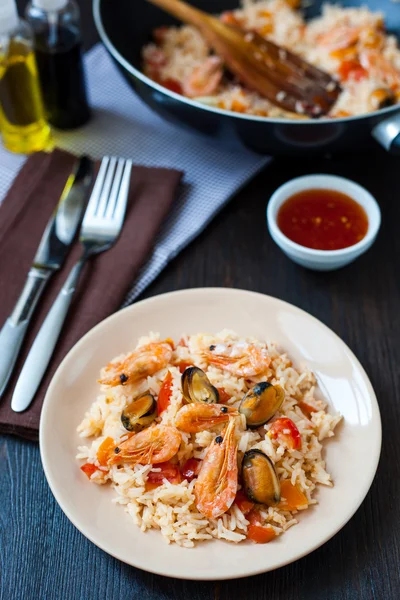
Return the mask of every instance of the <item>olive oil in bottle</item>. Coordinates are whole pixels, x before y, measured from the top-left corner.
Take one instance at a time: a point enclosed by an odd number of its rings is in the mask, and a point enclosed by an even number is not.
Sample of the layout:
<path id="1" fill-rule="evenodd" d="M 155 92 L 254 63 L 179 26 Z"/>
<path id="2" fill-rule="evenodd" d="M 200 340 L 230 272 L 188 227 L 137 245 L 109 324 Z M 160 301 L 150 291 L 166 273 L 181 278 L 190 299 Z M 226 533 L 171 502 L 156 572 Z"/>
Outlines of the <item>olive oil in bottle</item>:
<path id="1" fill-rule="evenodd" d="M 46 115 L 50 124 L 59 129 L 73 129 L 85 124 L 90 119 L 90 111 L 87 98 L 86 86 L 81 47 L 80 15 L 78 5 L 72 0 L 32 0 L 26 10 L 26 17 L 34 32 L 35 40 L 35 52 L 45 107 Z"/>
<path id="2" fill-rule="evenodd" d="M 44 110 L 33 47 L 33 34 L 28 24 L 18 18 L 15 0 L 2 0 L 0 7 L 0 128 L 4 146 L 11 151 L 21 153 L 29 153 L 50 148 L 51 144 L 50 128 L 45 119 Z"/>

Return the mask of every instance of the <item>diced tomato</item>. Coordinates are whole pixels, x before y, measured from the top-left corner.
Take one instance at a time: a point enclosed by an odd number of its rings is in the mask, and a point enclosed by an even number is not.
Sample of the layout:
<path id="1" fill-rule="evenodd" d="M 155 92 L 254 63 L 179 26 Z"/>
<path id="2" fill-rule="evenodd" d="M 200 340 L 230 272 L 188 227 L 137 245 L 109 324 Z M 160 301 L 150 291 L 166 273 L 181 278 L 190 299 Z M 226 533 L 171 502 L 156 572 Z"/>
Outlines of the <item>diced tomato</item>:
<path id="1" fill-rule="evenodd" d="M 181 474 L 178 465 L 175 465 L 169 462 L 164 463 L 160 463 L 154 466 L 161 469 L 161 471 L 157 472 L 152 471 L 148 474 L 148 478 L 146 484 L 146 492 L 150 489 L 154 489 L 160 486 L 166 478 L 170 483 L 175 484 L 179 484 L 181 481 Z"/>
<path id="2" fill-rule="evenodd" d="M 228 402 L 231 398 L 231 396 L 226 392 L 224 388 L 216 388 L 218 389 L 219 399 L 219 403 L 224 404 Z"/>
<path id="3" fill-rule="evenodd" d="M 174 92 L 181 94 L 183 93 L 182 86 L 178 81 L 171 78 L 162 78 L 160 74 L 160 66 L 149 62 L 146 66 L 146 73 L 152 80 L 166 88 Z M 174 350 L 174 343 L 171 339 L 167 339 L 166 342 L 171 344 L 171 345 Z"/>
<path id="4" fill-rule="evenodd" d="M 299 402 L 298 405 L 302 412 L 309 418 L 311 417 L 313 412 L 317 412 L 318 410 L 309 404 L 305 402 Z"/>
<path id="5" fill-rule="evenodd" d="M 293 485 L 289 480 L 282 480 L 281 483 L 281 496 L 284 500 L 279 503 L 278 508 L 285 510 L 296 510 L 308 506 L 308 502 L 306 497 L 297 486 Z"/>
<path id="6" fill-rule="evenodd" d="M 261 525 L 261 518 L 259 510 L 259 508 L 255 507 L 246 515 L 247 520 L 252 524 Z"/>
<path id="7" fill-rule="evenodd" d="M 79 468 L 87 475 L 88 479 L 90 479 L 94 472 L 96 472 L 98 469 L 94 464 L 90 463 L 86 463 Z"/>
<path id="8" fill-rule="evenodd" d="M 272 13 L 270 11 L 266 10 L 262 10 L 258 11 L 258 16 L 263 18 L 267 19 L 267 20 L 272 18 Z"/>
<path id="9" fill-rule="evenodd" d="M 155 41 L 159 44 L 161 44 L 164 42 L 166 34 L 169 28 L 166 26 L 161 26 L 153 30 L 153 37 Z"/>
<path id="10" fill-rule="evenodd" d="M 178 363 L 177 366 L 182 374 L 183 374 L 186 369 L 193 366 L 193 365 L 194 364 L 182 361 Z"/>
<path id="11" fill-rule="evenodd" d="M 246 519 L 251 523 L 248 527 L 247 539 L 250 539 L 257 543 L 268 543 L 277 536 L 273 528 L 269 525 L 262 525 L 259 510 L 255 508 L 246 515 Z"/>
<path id="12" fill-rule="evenodd" d="M 241 113 L 245 112 L 247 108 L 246 104 L 235 98 L 235 100 L 234 98 L 231 105 L 231 109 L 232 111 Z"/>
<path id="13" fill-rule="evenodd" d="M 162 483 L 163 482 L 154 482 L 147 480 L 145 484 L 145 490 L 146 492 L 151 491 L 159 487 Z"/>
<path id="14" fill-rule="evenodd" d="M 182 337 L 178 342 L 177 346 L 180 346 L 187 347 L 187 345 L 186 341 L 184 337 Z"/>
<path id="15" fill-rule="evenodd" d="M 260 544 L 267 543 L 273 540 L 276 536 L 274 529 L 269 525 L 265 526 L 255 525 L 249 525 L 247 534 L 247 538 L 255 542 Z"/>
<path id="16" fill-rule="evenodd" d="M 285 443 L 292 450 L 301 448 L 301 436 L 298 429 L 292 420 L 286 417 L 282 417 L 273 422 L 271 427 L 268 432 L 269 437 L 275 439 L 279 439 Z"/>
<path id="17" fill-rule="evenodd" d="M 172 392 L 172 375 L 170 371 L 168 371 L 161 386 L 160 392 L 159 392 L 157 404 L 158 413 L 159 417 L 163 411 L 167 409 L 169 405 Z"/>
<path id="18" fill-rule="evenodd" d="M 347 81 L 350 77 L 355 80 L 359 81 L 367 76 L 367 72 L 357 60 L 352 59 L 352 60 L 343 60 L 338 70 L 341 81 Z"/>
<path id="19" fill-rule="evenodd" d="M 244 515 L 247 515 L 254 507 L 255 506 L 253 502 L 249 500 L 243 490 L 239 490 L 236 494 L 235 500 L 234 502 L 238 507 Z"/>
<path id="20" fill-rule="evenodd" d="M 335 113 L 334 117 L 330 115 L 328 115 L 328 118 L 342 118 L 351 116 L 349 112 L 348 111 L 340 110 Z"/>
<path id="21" fill-rule="evenodd" d="M 161 81 L 161 85 L 173 92 L 180 94 L 183 92 L 181 84 L 178 81 L 171 78 L 168 78 Z"/>
<path id="22" fill-rule="evenodd" d="M 97 458 L 101 466 L 107 466 L 108 460 L 112 451 L 115 446 L 115 442 L 111 437 L 107 437 L 102 443 L 99 447 L 97 454 Z"/>
<path id="23" fill-rule="evenodd" d="M 201 465 L 201 461 L 197 459 L 191 458 L 184 465 L 181 470 L 182 477 L 190 482 L 196 477 L 197 477 L 200 471 Z"/>
<path id="24" fill-rule="evenodd" d="M 341 80 L 343 81 L 347 81 L 351 72 L 356 69 L 357 69 L 361 67 L 362 68 L 359 62 L 355 60 L 344 60 L 340 65 L 338 71 Z"/>

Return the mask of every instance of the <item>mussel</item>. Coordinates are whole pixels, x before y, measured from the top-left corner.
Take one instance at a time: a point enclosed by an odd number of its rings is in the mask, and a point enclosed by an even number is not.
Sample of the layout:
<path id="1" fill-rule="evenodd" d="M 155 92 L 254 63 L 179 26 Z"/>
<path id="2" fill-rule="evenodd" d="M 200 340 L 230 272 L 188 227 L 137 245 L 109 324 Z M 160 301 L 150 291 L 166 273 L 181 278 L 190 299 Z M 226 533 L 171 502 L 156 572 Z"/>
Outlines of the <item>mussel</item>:
<path id="1" fill-rule="evenodd" d="M 274 465 L 267 455 L 258 449 L 252 449 L 245 453 L 242 462 L 242 482 L 244 490 L 249 499 L 254 502 L 271 506 L 276 506 L 280 501 L 280 483 Z"/>
<path id="2" fill-rule="evenodd" d="M 199 367 L 189 367 L 184 372 L 181 379 L 182 391 L 185 398 L 188 403 L 201 403 L 214 404 L 219 402 L 219 396 L 218 391 L 210 382 L 206 374 Z"/>
<path id="3" fill-rule="evenodd" d="M 151 392 L 146 392 L 134 399 L 122 412 L 121 417 L 121 421 L 125 429 L 129 431 L 138 432 L 151 424 L 157 415 L 157 403 Z"/>
<path id="4" fill-rule="evenodd" d="M 239 412 L 245 415 L 246 419 L 246 423 L 249 428 L 256 428 L 261 426 L 268 422 L 280 408 L 283 402 L 285 395 L 283 389 L 278 385 L 273 385 L 267 382 L 262 382 L 255 385 L 243 398 L 239 407 Z"/>

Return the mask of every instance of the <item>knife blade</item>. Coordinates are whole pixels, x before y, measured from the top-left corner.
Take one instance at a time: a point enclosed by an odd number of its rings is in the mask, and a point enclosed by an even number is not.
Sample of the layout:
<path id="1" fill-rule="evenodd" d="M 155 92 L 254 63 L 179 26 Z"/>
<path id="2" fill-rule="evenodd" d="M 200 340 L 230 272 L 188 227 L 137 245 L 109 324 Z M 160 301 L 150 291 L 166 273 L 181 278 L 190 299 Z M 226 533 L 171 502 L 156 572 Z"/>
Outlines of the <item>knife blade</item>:
<path id="1" fill-rule="evenodd" d="M 87 156 L 82 156 L 75 164 L 53 213 L 43 234 L 22 292 L 13 310 L 0 331 L 0 399 L 5 390 L 15 365 L 18 356 L 30 321 L 37 304 L 52 274 L 60 269 L 68 253 L 82 218 L 88 194 L 93 178 L 93 163 Z"/>

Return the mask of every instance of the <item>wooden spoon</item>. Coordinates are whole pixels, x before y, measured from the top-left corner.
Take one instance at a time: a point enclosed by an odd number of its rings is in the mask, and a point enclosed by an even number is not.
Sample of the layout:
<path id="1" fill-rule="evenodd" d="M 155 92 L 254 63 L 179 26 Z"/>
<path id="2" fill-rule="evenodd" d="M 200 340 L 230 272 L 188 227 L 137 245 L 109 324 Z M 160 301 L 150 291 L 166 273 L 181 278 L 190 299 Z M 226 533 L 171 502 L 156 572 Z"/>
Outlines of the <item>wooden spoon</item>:
<path id="1" fill-rule="evenodd" d="M 234 73 L 245 86 L 256 91 L 272 103 L 288 111 L 313 117 L 318 117 L 327 114 L 337 99 L 341 91 L 340 85 L 328 74 L 305 61 L 300 57 L 264 38 L 257 33 L 244 30 L 238 27 L 224 23 L 217 18 L 191 6 L 180 0 L 147 0 L 152 4 L 158 6 L 177 18 L 198 28 L 211 47 L 223 60 L 227 68 Z"/>

